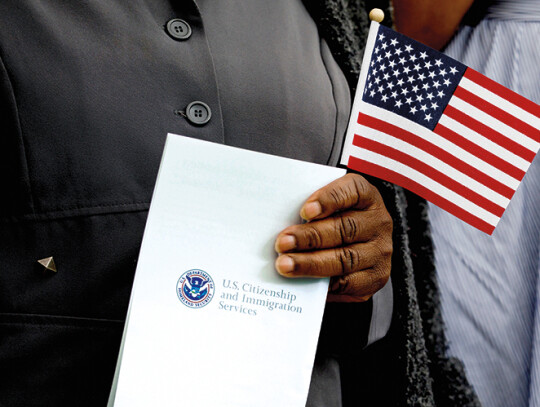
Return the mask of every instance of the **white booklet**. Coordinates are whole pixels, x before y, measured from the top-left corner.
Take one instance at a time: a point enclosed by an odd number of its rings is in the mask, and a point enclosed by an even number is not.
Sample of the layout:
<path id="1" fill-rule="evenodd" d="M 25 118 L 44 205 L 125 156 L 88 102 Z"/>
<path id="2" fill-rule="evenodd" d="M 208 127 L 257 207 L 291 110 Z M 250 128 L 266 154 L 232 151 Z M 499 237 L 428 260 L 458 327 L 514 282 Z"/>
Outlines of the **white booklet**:
<path id="1" fill-rule="evenodd" d="M 328 286 L 328 279 L 285 279 L 274 270 L 275 253 L 273 248 L 276 235 L 285 227 L 300 222 L 299 209 L 311 193 L 344 174 L 344 170 L 253 152 L 169 134 L 167 140 L 146 226 L 134 282 L 128 314 L 109 405 L 119 407 L 158 406 L 238 407 L 271 406 L 305 407 Z"/>

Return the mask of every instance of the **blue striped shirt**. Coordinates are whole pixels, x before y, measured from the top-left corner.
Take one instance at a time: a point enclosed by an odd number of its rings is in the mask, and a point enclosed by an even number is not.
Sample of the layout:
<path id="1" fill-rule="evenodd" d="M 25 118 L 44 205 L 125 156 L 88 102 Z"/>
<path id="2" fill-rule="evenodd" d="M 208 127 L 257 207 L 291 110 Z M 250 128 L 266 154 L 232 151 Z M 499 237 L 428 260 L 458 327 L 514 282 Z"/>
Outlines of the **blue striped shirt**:
<path id="1" fill-rule="evenodd" d="M 469 378 L 476 389 L 483 404 L 488 407 L 507 407 L 540 406 L 540 282 L 538 278 L 540 258 L 540 159 L 536 157 L 492 236 L 482 233 L 431 204 L 430 213 L 443 309 L 451 353 L 464 361 Z M 447 48 L 446 53 L 511 89 L 540 104 L 540 1 L 499 1 L 490 8 L 486 17 L 475 28 L 463 27 Z"/>

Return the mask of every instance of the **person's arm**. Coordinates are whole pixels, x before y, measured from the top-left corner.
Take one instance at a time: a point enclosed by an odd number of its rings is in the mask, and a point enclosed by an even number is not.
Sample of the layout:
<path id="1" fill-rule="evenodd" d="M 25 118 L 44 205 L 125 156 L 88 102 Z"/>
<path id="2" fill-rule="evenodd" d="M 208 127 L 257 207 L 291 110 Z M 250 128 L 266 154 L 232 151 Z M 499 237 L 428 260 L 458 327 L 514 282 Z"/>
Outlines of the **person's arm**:
<path id="1" fill-rule="evenodd" d="M 439 1 L 425 0 L 393 0 L 394 16 L 394 23 L 397 31 L 433 48 L 438 49 L 442 49 L 449 41 L 456 31 L 463 17 L 475 0 L 443 0 Z"/>

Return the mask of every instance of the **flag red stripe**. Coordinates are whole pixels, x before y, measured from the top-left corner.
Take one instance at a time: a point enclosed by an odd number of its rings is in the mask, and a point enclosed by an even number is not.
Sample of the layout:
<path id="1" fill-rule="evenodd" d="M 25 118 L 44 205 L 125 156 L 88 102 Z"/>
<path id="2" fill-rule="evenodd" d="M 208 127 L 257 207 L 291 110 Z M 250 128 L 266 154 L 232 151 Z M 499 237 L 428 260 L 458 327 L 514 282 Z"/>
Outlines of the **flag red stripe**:
<path id="1" fill-rule="evenodd" d="M 407 189 L 426 199 L 471 225 L 482 231 L 491 235 L 495 227 L 464 210 L 460 207 L 451 202 L 430 190 L 416 182 L 396 172 L 350 155 L 347 167 L 351 169 L 383 179 L 398 185 Z"/>
<path id="2" fill-rule="evenodd" d="M 458 86 L 453 94 L 456 96 L 486 113 L 509 126 L 517 130 L 523 134 L 540 143 L 540 130 L 537 129 L 511 114 L 496 106 L 484 99 L 463 88 Z"/>
<path id="3" fill-rule="evenodd" d="M 505 185 L 481 171 L 458 158 L 454 155 L 441 148 L 410 132 L 399 127 L 369 115 L 360 112 L 358 118 L 359 124 L 395 137 L 416 147 L 437 158 L 500 194 L 509 199 L 512 197 L 515 191 L 511 188 Z"/>
<path id="4" fill-rule="evenodd" d="M 540 118 L 540 106 L 520 95 L 505 87 L 468 67 L 463 75 L 465 77 L 490 91 L 495 94 L 507 100 L 513 104 L 519 107 L 535 116 Z"/>
<path id="5" fill-rule="evenodd" d="M 529 150 L 520 144 L 512 140 L 468 115 L 452 106 L 448 105 L 443 114 L 453 119 L 485 137 L 495 143 L 518 156 L 530 162 L 534 158 L 535 153 Z"/>
<path id="6" fill-rule="evenodd" d="M 353 145 L 379 154 L 399 162 L 423 174 L 449 189 L 460 195 L 489 212 L 499 217 L 504 213 L 504 208 L 467 187 L 441 172 L 414 157 L 400 151 L 396 149 L 373 140 L 368 139 L 355 134 L 353 142 Z"/>
<path id="7" fill-rule="evenodd" d="M 471 141 L 450 129 L 438 123 L 433 131 L 437 134 L 481 159 L 482 160 L 519 181 L 521 181 L 525 174 L 524 171 L 516 167 L 492 153 L 479 146 Z"/>

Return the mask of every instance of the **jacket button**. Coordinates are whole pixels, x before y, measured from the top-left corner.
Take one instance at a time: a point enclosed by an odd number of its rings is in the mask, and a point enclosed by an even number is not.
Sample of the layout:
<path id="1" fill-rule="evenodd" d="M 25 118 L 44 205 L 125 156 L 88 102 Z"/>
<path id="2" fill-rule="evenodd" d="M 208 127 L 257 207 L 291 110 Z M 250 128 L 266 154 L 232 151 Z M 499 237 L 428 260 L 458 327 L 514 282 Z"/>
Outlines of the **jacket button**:
<path id="1" fill-rule="evenodd" d="M 186 111 L 186 117 L 189 122 L 195 125 L 203 125 L 209 122 L 211 118 L 211 112 L 210 107 L 206 104 L 202 102 L 198 101 L 194 101 L 187 106 Z"/>
<path id="2" fill-rule="evenodd" d="M 168 33 L 173 39 L 180 40 L 186 40 L 192 35 L 192 30 L 189 24 L 185 21 L 181 19 L 172 19 L 167 22 L 166 29 Z"/>

